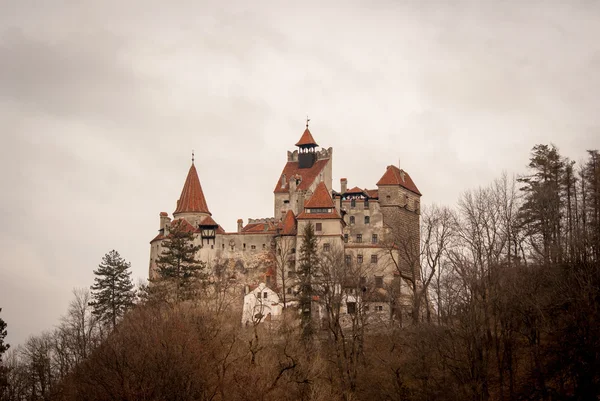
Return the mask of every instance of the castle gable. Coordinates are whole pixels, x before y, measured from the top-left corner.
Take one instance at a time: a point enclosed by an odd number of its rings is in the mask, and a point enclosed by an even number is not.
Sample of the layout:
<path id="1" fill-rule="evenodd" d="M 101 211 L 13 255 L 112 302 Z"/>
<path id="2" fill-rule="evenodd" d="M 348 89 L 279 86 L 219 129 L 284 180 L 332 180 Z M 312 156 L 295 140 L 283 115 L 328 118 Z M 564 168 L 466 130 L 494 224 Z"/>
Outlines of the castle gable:
<path id="1" fill-rule="evenodd" d="M 322 159 L 315 162 L 311 168 L 300 169 L 298 161 L 288 161 L 285 166 L 277 182 L 274 193 L 285 193 L 289 192 L 291 179 L 295 179 L 298 183 L 296 187 L 299 190 L 308 190 L 315 180 L 324 169 L 329 161 L 329 159 Z"/>
<path id="2" fill-rule="evenodd" d="M 395 166 L 392 165 L 388 166 L 386 171 L 376 185 L 379 186 L 391 185 L 393 186 L 397 185 L 401 186 L 410 191 L 420 196 L 421 194 L 411 178 L 409 174 Z"/>

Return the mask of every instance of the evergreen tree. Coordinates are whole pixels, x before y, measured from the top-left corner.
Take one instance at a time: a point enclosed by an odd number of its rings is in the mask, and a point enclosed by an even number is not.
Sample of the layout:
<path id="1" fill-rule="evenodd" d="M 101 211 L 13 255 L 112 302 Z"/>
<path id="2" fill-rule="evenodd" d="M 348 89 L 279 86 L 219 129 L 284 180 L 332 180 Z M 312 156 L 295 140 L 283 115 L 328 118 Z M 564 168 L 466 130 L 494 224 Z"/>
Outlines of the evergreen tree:
<path id="1" fill-rule="evenodd" d="M 313 278 L 318 274 L 318 266 L 319 262 L 318 253 L 318 239 L 315 234 L 313 225 L 308 222 L 303 231 L 303 241 L 300 250 L 300 254 L 298 272 L 298 276 L 300 285 L 299 292 L 299 304 L 301 312 L 302 328 L 302 336 L 305 342 L 309 342 L 312 337 L 313 331 L 311 319 L 312 315 Z"/>
<path id="2" fill-rule="evenodd" d="M 160 280 L 162 280 L 173 283 L 175 287 L 175 303 L 182 301 L 194 298 L 194 290 L 204 277 L 204 271 L 206 264 L 196 258 L 196 254 L 200 247 L 199 245 L 194 245 L 194 232 L 190 225 L 185 223 L 182 219 L 172 225 L 169 235 L 162 243 L 163 251 L 156 261 L 158 275 Z"/>
<path id="3" fill-rule="evenodd" d="M 4 391 L 4 388 L 8 385 L 6 377 L 6 369 L 2 363 L 2 356 L 10 347 L 10 345 L 4 342 L 4 340 L 7 334 L 7 330 L 6 329 L 7 325 L 5 321 L 0 317 L 0 399 L 2 399 Z M 0 308 L 0 312 L 3 310 Z"/>
<path id="4" fill-rule="evenodd" d="M 97 316 L 103 321 L 112 324 L 113 330 L 116 325 L 117 320 L 133 305 L 135 298 L 134 286 L 131 279 L 130 263 L 125 261 L 116 250 L 112 250 L 104 256 L 98 269 L 94 270 L 95 278 L 95 283 L 91 287 L 93 301 L 89 303 L 93 308 L 93 314 Z"/>
<path id="5" fill-rule="evenodd" d="M 556 263 L 560 262 L 562 258 L 562 237 L 564 229 L 562 225 L 562 217 L 564 201 L 561 195 L 564 179 L 565 161 L 555 146 L 541 145 L 535 145 L 532 150 L 529 167 L 532 172 L 531 175 L 520 178 L 519 181 L 526 185 L 520 189 L 525 193 L 525 201 L 521 209 L 521 217 L 523 222 L 528 228 L 529 233 L 534 239 L 531 244 L 536 252 L 541 255 L 545 263 L 551 262 Z M 541 239 L 537 242 L 535 238 Z"/>

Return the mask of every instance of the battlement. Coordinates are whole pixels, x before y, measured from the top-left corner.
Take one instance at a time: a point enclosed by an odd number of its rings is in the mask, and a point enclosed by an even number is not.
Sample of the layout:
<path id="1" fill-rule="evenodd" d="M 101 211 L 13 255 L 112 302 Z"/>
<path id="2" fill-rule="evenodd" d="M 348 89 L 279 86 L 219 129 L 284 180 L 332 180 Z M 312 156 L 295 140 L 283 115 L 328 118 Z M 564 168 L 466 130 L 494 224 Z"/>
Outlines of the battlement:
<path id="1" fill-rule="evenodd" d="M 320 150 L 315 152 L 317 157 L 316 156 L 316 160 L 330 159 L 332 155 L 333 151 L 332 147 L 326 148 L 328 149 L 323 148 Z M 298 150 L 294 150 L 296 151 L 288 151 L 287 154 L 287 161 L 290 162 L 298 162 Z"/>
<path id="2" fill-rule="evenodd" d="M 275 224 L 278 222 L 272 217 L 268 218 L 255 218 L 257 219 L 249 218 L 248 220 L 248 224 L 261 223 L 271 223 Z"/>

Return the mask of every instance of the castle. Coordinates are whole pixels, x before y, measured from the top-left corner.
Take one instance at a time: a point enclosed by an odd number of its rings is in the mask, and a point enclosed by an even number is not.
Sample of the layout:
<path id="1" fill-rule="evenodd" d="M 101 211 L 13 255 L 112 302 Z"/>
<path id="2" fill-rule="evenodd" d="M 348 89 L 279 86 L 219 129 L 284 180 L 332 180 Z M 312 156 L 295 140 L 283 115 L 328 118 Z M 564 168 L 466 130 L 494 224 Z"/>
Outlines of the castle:
<path id="1" fill-rule="evenodd" d="M 151 242 L 149 274 L 151 279 L 156 276 L 156 260 L 162 251 L 161 244 L 176 220 L 195 233 L 196 244 L 201 246 L 197 256 L 210 267 L 223 260 L 230 261 L 240 273 L 237 277 L 246 288 L 255 288 L 260 283 L 279 291 L 281 298 L 293 299 L 294 293 L 297 250 L 301 247 L 303 230 L 307 224 L 313 224 L 321 252 L 342 251 L 345 263 L 363 267 L 360 281 L 381 293 L 398 277 L 399 244 L 390 244 L 389 238 L 392 227 L 401 227 L 401 241 L 412 241 L 418 248 L 420 216 L 420 192 L 408 173 L 396 166 L 388 166 L 373 189 L 348 188 L 348 179 L 341 178 L 339 191 L 332 188 L 332 148 L 318 150 L 318 146 L 307 125 L 293 152 L 287 151 L 287 161 L 274 186 L 274 217 L 265 219 L 249 219 L 245 225 L 242 219 L 237 220 L 237 232 L 227 232 L 212 218 L 193 160 L 172 218 L 165 212 L 160 213 L 159 233 Z M 391 308 L 385 295 L 373 298 L 375 310 L 383 311 Z"/>

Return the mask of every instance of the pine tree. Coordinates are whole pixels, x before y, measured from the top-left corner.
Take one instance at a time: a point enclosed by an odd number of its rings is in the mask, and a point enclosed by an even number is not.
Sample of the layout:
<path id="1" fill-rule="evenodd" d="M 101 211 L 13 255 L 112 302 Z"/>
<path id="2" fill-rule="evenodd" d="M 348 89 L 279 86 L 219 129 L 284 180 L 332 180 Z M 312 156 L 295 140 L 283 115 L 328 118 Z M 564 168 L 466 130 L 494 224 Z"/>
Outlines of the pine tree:
<path id="1" fill-rule="evenodd" d="M 194 290 L 199 283 L 204 277 L 204 271 L 206 264 L 196 258 L 196 254 L 200 247 L 199 245 L 194 245 L 194 234 L 190 226 L 181 221 L 176 221 L 171 227 L 170 235 L 162 242 L 163 251 L 157 259 L 156 264 L 158 268 L 159 281 L 162 280 L 173 283 L 175 288 L 175 303 L 182 301 L 194 298 Z"/>
<path id="2" fill-rule="evenodd" d="M 310 342 L 313 333 L 312 320 L 313 279 L 318 272 L 318 266 L 319 262 L 318 255 L 318 239 L 315 234 L 313 225 L 309 223 L 305 227 L 303 231 L 303 241 L 300 249 L 300 253 L 298 273 L 300 285 L 299 292 L 299 304 L 301 312 L 302 328 L 302 336 L 305 342 Z"/>
<path id="3" fill-rule="evenodd" d="M 10 347 L 10 345 L 4 342 L 4 340 L 7 334 L 7 330 L 6 329 L 7 325 L 5 321 L 0 317 L 0 398 L 1 400 L 6 386 L 8 385 L 6 375 L 6 368 L 2 364 L 2 356 Z M 3 310 L 0 308 L 0 312 Z"/>
<path id="4" fill-rule="evenodd" d="M 117 320 L 133 305 L 135 298 L 134 286 L 131 279 L 130 263 L 121 257 L 117 251 L 112 250 L 103 257 L 102 262 L 97 270 L 94 270 L 95 278 L 95 283 L 91 287 L 93 301 L 89 303 L 93 308 L 93 314 L 97 316 L 103 321 L 111 324 L 114 330 Z"/>

